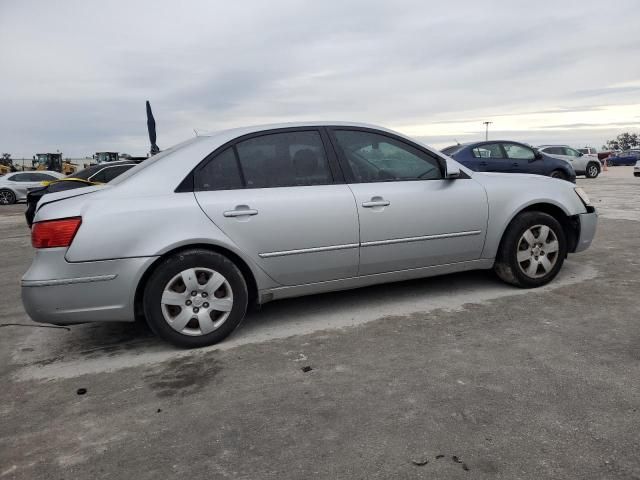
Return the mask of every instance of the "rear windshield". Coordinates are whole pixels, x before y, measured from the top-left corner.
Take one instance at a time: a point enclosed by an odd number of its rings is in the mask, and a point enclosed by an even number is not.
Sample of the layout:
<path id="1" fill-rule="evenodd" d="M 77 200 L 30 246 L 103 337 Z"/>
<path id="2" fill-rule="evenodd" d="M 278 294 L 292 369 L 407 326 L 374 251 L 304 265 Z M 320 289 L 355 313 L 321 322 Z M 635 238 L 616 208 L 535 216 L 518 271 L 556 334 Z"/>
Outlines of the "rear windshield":
<path id="1" fill-rule="evenodd" d="M 201 137 L 195 137 L 175 145 L 143 161 L 134 167 L 128 170 L 114 179 L 108 184 L 112 185 L 117 185 L 141 171 L 171 153 L 198 140 Z"/>
<path id="2" fill-rule="evenodd" d="M 464 146 L 460 145 L 454 145 L 445 148 L 442 150 L 440 151 L 443 153 L 450 156 L 454 154 L 458 151 Z"/>
<path id="3" fill-rule="evenodd" d="M 67 177 L 74 178 L 78 178 L 86 180 L 88 180 L 90 176 L 94 175 L 96 173 L 103 168 L 105 167 L 101 165 L 95 165 L 86 168 L 76 173 L 70 175 Z"/>

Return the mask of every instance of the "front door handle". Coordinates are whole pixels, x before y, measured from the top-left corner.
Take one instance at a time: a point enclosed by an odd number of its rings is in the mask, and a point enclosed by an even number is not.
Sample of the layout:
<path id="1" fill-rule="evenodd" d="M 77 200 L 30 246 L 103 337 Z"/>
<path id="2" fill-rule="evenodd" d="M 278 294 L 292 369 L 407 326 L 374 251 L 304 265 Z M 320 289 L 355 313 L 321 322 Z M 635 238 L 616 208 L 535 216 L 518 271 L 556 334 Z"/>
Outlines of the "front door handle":
<path id="1" fill-rule="evenodd" d="M 486 166 L 489 164 L 486 162 L 479 162 L 479 165 L 482 166 Z"/>
<path id="2" fill-rule="evenodd" d="M 385 200 L 381 197 L 374 197 L 369 201 L 367 201 L 362 203 L 362 207 L 367 208 L 378 207 L 382 207 L 389 206 L 390 202 L 386 200 Z"/>
<path id="3" fill-rule="evenodd" d="M 512 163 L 512 166 L 516 166 L 515 167 L 519 166 L 519 163 L 517 162 Z"/>
<path id="4" fill-rule="evenodd" d="M 248 216 L 257 215 L 258 211 L 254 209 L 250 209 L 247 205 L 238 205 L 235 209 L 223 212 L 223 217 L 233 217 Z"/>

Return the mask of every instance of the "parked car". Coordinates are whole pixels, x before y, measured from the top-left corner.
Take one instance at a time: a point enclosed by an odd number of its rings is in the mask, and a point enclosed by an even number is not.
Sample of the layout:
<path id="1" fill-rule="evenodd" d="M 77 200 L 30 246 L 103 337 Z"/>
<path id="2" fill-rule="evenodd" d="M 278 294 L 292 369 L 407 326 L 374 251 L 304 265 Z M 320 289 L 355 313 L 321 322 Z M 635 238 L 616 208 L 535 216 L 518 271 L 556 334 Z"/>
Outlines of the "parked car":
<path id="1" fill-rule="evenodd" d="M 140 161 L 113 161 L 107 164 L 99 164 L 88 167 L 70 176 L 50 183 L 45 186 L 41 186 L 37 188 L 29 189 L 27 196 L 27 209 L 25 212 L 25 216 L 28 226 L 31 228 L 37 205 L 37 204 L 43 196 L 47 194 L 109 182 L 118 176 L 136 165 Z"/>
<path id="2" fill-rule="evenodd" d="M 59 179 L 65 177 L 60 172 L 46 171 L 15 172 L 0 177 L 0 204 L 4 205 L 11 204 L 26 200 L 27 193 L 28 189 L 40 186 L 45 182 Z"/>
<path id="3" fill-rule="evenodd" d="M 450 156 L 465 166 L 475 171 L 486 172 L 515 173 L 529 173 L 549 176 L 570 181 L 575 183 L 576 174 L 570 163 L 539 152 L 528 145 L 511 141 L 485 141 L 456 145 L 445 148 L 441 151 Z"/>
<path id="4" fill-rule="evenodd" d="M 570 162 L 577 175 L 584 175 L 588 178 L 594 178 L 598 176 L 601 170 L 601 164 L 598 159 L 597 154 L 585 154 L 580 151 L 564 145 L 543 145 L 538 147 L 538 150 L 550 156 Z"/>
<path id="5" fill-rule="evenodd" d="M 567 254 L 588 249 L 596 230 L 597 214 L 583 190 L 565 182 L 534 175 L 517 175 L 476 172 L 409 138 L 383 128 L 351 123 L 299 123 L 233 129 L 195 138 L 160 153 L 106 184 L 49 194 L 39 202 L 32 231 L 32 243 L 36 250 L 34 261 L 22 280 L 22 297 L 26 311 L 35 321 L 56 324 L 102 321 L 132 321 L 139 312 L 157 335 L 179 346 L 196 347 L 216 343 L 231 333 L 245 316 L 247 304 L 474 269 L 494 269 L 502 280 L 522 288 L 544 286 L 557 275 Z"/>
<path id="6" fill-rule="evenodd" d="M 634 176 L 639 177 L 640 177 L 640 160 L 638 160 L 635 165 L 634 168 Z"/>
<path id="7" fill-rule="evenodd" d="M 624 166 L 635 165 L 638 160 L 640 160 L 640 151 L 636 150 L 627 150 L 617 154 L 611 156 L 607 158 L 607 164 L 610 166 Z"/>
<path id="8" fill-rule="evenodd" d="M 586 146 L 582 148 L 578 148 L 577 150 L 584 155 L 589 155 L 593 157 L 598 158 L 599 153 L 596 148 Z"/>

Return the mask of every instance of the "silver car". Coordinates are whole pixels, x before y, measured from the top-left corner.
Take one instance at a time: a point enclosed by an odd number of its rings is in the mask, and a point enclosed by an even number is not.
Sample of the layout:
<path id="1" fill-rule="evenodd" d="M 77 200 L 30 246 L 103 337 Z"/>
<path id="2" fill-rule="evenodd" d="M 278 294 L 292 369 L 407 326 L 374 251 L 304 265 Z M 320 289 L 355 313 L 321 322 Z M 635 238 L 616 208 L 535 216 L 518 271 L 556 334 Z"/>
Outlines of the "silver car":
<path id="1" fill-rule="evenodd" d="M 46 195 L 39 203 L 31 238 L 36 251 L 32 266 L 22 278 L 22 296 L 26 311 L 35 321 L 57 324 L 102 321 L 132 321 L 142 315 L 156 334 L 177 345 L 191 348 L 221 341 L 239 325 L 250 303 L 263 303 L 278 299 L 475 269 L 494 269 L 505 282 L 524 288 L 543 286 L 556 276 L 567 254 L 587 249 L 593 239 L 598 215 L 584 192 L 570 182 L 534 175 L 473 172 L 437 151 L 390 130 L 362 124 L 320 122 L 240 128 L 197 137 L 160 153 L 107 184 Z"/>
<path id="2" fill-rule="evenodd" d="M 538 147 L 538 150 L 553 157 L 561 159 L 566 161 L 572 165 L 577 175 L 584 175 L 588 178 L 595 178 L 601 173 L 601 163 L 598 158 L 597 154 L 584 153 L 580 151 L 564 145 L 543 145 Z"/>
<path id="3" fill-rule="evenodd" d="M 56 180 L 64 177 L 63 174 L 53 171 L 30 171 L 26 172 L 20 172 L 10 173 L 0 177 L 0 204 L 13 204 L 17 202 L 26 200 L 28 189 L 35 188 L 41 186 L 43 182 Z"/>

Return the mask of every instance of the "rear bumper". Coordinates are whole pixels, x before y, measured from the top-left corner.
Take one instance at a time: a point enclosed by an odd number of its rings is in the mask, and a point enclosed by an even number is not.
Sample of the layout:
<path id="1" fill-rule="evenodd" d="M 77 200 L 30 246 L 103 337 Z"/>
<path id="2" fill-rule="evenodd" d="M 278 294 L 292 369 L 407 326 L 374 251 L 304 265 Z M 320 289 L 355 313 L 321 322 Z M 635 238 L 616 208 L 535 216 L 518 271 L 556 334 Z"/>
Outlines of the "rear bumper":
<path id="1" fill-rule="evenodd" d="M 22 279 L 21 286 L 23 305 L 28 315 L 36 322 L 49 323 L 60 325 L 98 321 L 133 321 L 135 293 L 142 275 L 157 257 L 130 258 L 92 262 L 70 263 L 64 259 L 66 248 L 37 250 L 33 263 Z"/>
<path id="2" fill-rule="evenodd" d="M 586 250 L 591 244 L 595 235 L 598 215 L 594 207 L 590 207 L 592 211 L 582 214 L 577 215 L 580 225 L 580 231 L 577 243 L 576 244 L 575 252 L 580 252 Z"/>

